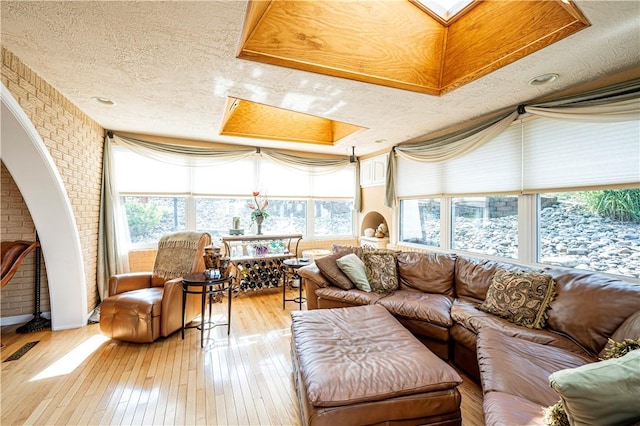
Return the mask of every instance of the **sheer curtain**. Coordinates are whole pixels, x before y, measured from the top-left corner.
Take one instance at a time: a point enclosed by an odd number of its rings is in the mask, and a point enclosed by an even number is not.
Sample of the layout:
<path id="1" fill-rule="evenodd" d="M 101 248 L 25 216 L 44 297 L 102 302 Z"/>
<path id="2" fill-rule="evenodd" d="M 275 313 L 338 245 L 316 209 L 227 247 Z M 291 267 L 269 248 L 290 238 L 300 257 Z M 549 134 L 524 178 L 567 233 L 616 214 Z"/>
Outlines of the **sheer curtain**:
<path id="1" fill-rule="evenodd" d="M 600 89 L 594 90 L 571 96 L 561 98 L 551 101 L 523 107 L 525 111 L 534 115 L 567 121 L 588 122 L 613 122 L 632 121 L 640 119 L 640 78 L 617 84 Z"/>
<path id="2" fill-rule="evenodd" d="M 97 263 L 97 284 L 100 301 L 104 300 L 108 295 L 108 284 L 110 276 L 117 274 L 129 272 L 128 253 L 125 248 L 126 244 L 127 227 L 125 223 L 117 189 L 112 174 L 113 155 L 111 138 L 107 135 L 104 142 L 103 155 L 103 165 L 101 189 L 101 197 L 99 217 Z M 100 305 L 94 309 L 89 321 L 98 322 L 100 315 Z"/>

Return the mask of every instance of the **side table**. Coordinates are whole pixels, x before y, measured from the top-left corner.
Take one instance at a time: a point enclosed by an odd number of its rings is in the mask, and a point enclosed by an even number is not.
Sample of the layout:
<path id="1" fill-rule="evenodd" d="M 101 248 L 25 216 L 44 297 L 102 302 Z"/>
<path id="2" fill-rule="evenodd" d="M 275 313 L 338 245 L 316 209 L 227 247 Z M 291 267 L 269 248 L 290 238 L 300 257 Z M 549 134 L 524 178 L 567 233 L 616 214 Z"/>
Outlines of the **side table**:
<path id="1" fill-rule="evenodd" d="M 233 275 L 223 278 L 207 278 L 203 272 L 197 273 L 189 274 L 183 277 L 182 286 L 182 339 L 184 340 L 185 329 L 190 328 L 196 328 L 200 330 L 201 334 L 201 347 L 204 347 L 204 329 L 209 330 L 218 326 L 227 326 L 227 334 L 230 334 L 232 292 Z M 188 294 L 197 294 L 201 295 L 201 319 L 198 324 L 190 325 L 185 325 L 185 318 L 186 298 Z M 225 293 L 223 292 L 228 291 L 228 311 L 226 323 L 217 323 L 212 320 L 212 305 L 213 299 L 216 295 Z M 208 300 L 209 315 L 207 320 L 205 320 L 205 305 Z"/>
<path id="2" fill-rule="evenodd" d="M 307 259 L 293 258 L 295 259 L 287 259 L 283 261 L 283 265 L 286 267 L 284 272 L 283 281 L 283 309 L 285 309 L 285 303 L 290 300 L 299 304 L 299 309 L 302 310 L 302 303 L 306 301 L 306 298 L 302 296 L 302 283 L 297 273 L 298 269 L 303 266 L 309 265 L 311 262 Z M 299 285 L 298 287 L 299 293 L 298 297 L 294 297 L 293 299 L 286 299 L 286 289 L 288 280 L 287 279 L 288 274 L 289 276 L 290 274 L 292 279 L 299 279 Z"/>

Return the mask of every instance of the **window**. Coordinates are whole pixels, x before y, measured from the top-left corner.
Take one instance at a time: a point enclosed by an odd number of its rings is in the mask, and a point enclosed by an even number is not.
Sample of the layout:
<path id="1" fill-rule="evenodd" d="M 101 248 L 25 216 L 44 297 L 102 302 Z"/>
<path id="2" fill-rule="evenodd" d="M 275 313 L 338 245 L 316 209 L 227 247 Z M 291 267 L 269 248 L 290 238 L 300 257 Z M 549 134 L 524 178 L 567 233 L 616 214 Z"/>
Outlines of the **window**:
<path id="1" fill-rule="evenodd" d="M 314 200 L 314 230 L 313 234 L 320 237 L 333 236 L 344 236 L 353 235 L 353 201 L 326 200 Z"/>
<path id="2" fill-rule="evenodd" d="M 164 233 L 179 230 L 195 229 L 208 232 L 215 238 L 228 234 L 235 217 L 239 217 L 241 226 L 247 234 L 253 233 L 248 204 L 252 192 L 258 190 L 267 195 L 269 202 L 269 218 L 263 223 L 263 233 L 300 233 L 307 237 L 354 236 L 353 198 L 355 187 L 355 167 L 348 167 L 326 173 L 312 168 L 290 167 L 263 157 L 257 156 L 211 166 L 190 166 L 192 160 L 185 159 L 183 165 L 174 165 L 141 155 L 119 146 L 114 148 L 114 174 L 117 187 L 126 210 L 131 244 L 139 247 L 156 243 Z"/>
<path id="3" fill-rule="evenodd" d="M 233 217 L 240 217 L 240 227 L 248 234 L 255 232 L 254 225 L 251 221 L 250 211 L 246 206 L 250 202 L 250 198 L 222 198 L 200 197 L 196 199 L 196 229 L 210 233 L 214 239 L 229 234 L 233 221 Z M 263 225 L 263 233 L 297 233 L 306 234 L 306 200 L 282 200 L 269 198 L 268 212 L 269 216 Z"/>
<path id="4" fill-rule="evenodd" d="M 186 197 L 136 196 L 122 196 L 120 200 L 126 211 L 127 221 L 131 244 L 140 244 L 157 242 L 165 233 L 184 230 L 186 229 Z"/>
<path id="5" fill-rule="evenodd" d="M 306 229 L 307 207 L 307 200 L 270 199 L 268 208 L 269 218 L 263 223 L 263 232 L 268 233 L 302 233 L 304 236 L 309 234 Z"/>
<path id="6" fill-rule="evenodd" d="M 438 247 L 440 246 L 440 199 L 436 198 L 430 199 L 412 199 L 400 201 L 400 233 L 399 240 L 403 242 L 421 244 Z"/>
<path id="7" fill-rule="evenodd" d="M 195 200 L 195 217 L 196 221 L 195 228 L 199 231 L 209 232 L 214 239 L 223 235 L 228 234 L 233 224 L 233 217 L 240 217 L 240 227 L 243 229 L 248 229 L 250 225 L 250 211 L 246 208 L 249 198 L 220 198 L 198 197 Z"/>
<path id="8" fill-rule="evenodd" d="M 490 255 L 512 258 L 517 258 L 518 250 L 518 198 L 514 196 L 488 196 L 486 197 L 465 197 L 452 199 L 452 235 L 451 248 Z"/>
<path id="9" fill-rule="evenodd" d="M 612 190 L 577 192 L 550 193 L 540 194 L 538 198 L 539 212 L 539 248 L 538 261 L 545 264 L 597 271 L 640 278 L 640 188 L 626 190 Z"/>
<path id="10" fill-rule="evenodd" d="M 639 218 L 625 220 L 603 217 L 595 205 L 617 212 L 622 204 L 637 206 L 621 210 L 639 212 L 640 192 L 640 128 L 638 121 L 612 122 L 576 122 L 536 118 L 516 122 L 498 136 L 472 151 L 448 161 L 421 162 L 413 161 L 399 154 L 397 158 L 396 193 L 400 199 L 399 242 L 432 245 L 425 234 L 438 228 L 436 222 L 427 229 L 421 226 L 417 203 L 431 196 L 440 196 L 440 248 L 517 259 L 519 263 L 557 265 L 640 278 L 640 241 Z"/>

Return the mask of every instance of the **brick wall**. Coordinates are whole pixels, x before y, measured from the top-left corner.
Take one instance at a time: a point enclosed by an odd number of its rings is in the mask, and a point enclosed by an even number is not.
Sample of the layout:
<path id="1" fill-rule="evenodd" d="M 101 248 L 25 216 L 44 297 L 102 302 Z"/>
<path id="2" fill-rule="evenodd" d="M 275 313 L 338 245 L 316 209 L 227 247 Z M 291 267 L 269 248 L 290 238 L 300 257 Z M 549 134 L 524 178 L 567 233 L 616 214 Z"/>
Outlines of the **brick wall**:
<path id="1" fill-rule="evenodd" d="M 96 282 L 97 243 L 104 129 L 67 99 L 9 51 L 2 48 L 2 63 L 1 74 L 2 82 L 11 92 L 34 125 L 49 151 L 58 169 L 69 197 L 77 225 L 82 249 L 87 286 L 87 303 L 90 310 L 98 304 L 98 296 Z M 6 168 L 2 164 L 0 210 L 2 217 L 0 231 L 3 240 L 25 239 L 32 241 L 35 237 L 35 228 L 21 195 Z M 29 255 L 28 263 L 23 263 L 21 270 L 1 292 L 1 317 L 33 313 L 33 271 L 33 255 Z M 43 312 L 49 311 L 49 299 L 44 276 L 41 306 Z"/>
<path id="2" fill-rule="evenodd" d="M 4 164 L 0 162 L 0 233 L 2 241 L 11 241 L 18 240 L 35 241 L 35 228 L 31 216 L 16 184 Z M 34 310 L 35 259 L 35 251 L 26 257 L 8 285 L 3 288 L 0 294 L 0 314 L 4 317 L 33 314 Z M 50 311 L 49 297 L 45 264 L 42 259 L 41 282 L 41 311 L 46 312 Z"/>

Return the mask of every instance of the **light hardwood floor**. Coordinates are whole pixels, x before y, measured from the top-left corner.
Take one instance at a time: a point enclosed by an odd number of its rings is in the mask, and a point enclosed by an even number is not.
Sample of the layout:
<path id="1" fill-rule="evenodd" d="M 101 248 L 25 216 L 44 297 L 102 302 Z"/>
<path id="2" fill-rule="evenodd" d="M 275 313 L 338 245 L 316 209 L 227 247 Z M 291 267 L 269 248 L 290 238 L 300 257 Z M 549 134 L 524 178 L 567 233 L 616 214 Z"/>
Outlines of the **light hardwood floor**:
<path id="1" fill-rule="evenodd" d="M 1 379 L 0 424 L 137 425 L 141 424 L 212 425 L 299 425 L 300 421 L 292 375 L 290 355 L 290 312 L 298 306 L 288 301 L 286 310 L 282 309 L 281 291 L 274 289 L 236 297 L 233 301 L 231 335 L 227 338 L 226 327 L 217 327 L 205 335 L 205 349 L 200 348 L 200 332 L 195 329 L 187 330 L 184 341 L 179 332 L 151 344 L 132 344 L 104 339 L 96 323 L 79 329 L 16 334 L 14 326 L 2 327 L 2 362 L 29 341 L 40 341 L 20 359 L 1 363 Z M 465 383 L 461 386 L 463 426 L 483 425 L 481 390 L 464 374 Z M 223 320 L 226 304 L 214 304 L 217 316 Z"/>

